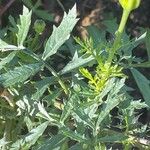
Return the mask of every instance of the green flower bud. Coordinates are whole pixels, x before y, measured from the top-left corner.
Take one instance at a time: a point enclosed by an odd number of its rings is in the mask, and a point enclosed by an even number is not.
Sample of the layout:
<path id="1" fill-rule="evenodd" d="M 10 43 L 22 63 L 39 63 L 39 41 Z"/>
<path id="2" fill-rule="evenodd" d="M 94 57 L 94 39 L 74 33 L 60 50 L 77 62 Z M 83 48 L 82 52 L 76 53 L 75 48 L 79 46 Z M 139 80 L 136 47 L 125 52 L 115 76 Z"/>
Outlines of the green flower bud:
<path id="1" fill-rule="evenodd" d="M 128 11 L 132 11 L 134 9 L 138 8 L 140 4 L 141 0 L 119 0 L 119 2 L 123 8 L 124 9 Z"/>
<path id="2" fill-rule="evenodd" d="M 46 25 L 44 21 L 42 20 L 36 20 L 34 24 L 34 28 L 36 33 L 41 34 L 44 30 Z"/>

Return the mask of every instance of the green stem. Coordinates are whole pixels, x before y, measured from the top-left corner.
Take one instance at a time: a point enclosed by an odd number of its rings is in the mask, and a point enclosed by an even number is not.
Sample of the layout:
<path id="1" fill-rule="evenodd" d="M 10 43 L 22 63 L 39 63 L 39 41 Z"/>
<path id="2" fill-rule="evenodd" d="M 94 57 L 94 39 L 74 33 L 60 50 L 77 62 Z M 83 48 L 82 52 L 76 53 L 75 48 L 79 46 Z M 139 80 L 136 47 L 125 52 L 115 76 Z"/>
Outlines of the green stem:
<path id="1" fill-rule="evenodd" d="M 48 64 L 43 60 L 40 58 L 34 53 L 29 50 L 25 49 L 27 50 L 24 50 L 25 53 L 32 56 L 32 57 L 38 61 L 43 63 L 45 66 L 52 74 L 54 76 L 58 79 L 58 82 L 64 91 L 67 96 L 69 93 L 68 89 L 64 83 L 61 79 L 56 71 Z"/>
<path id="2" fill-rule="evenodd" d="M 121 35 L 123 33 L 126 23 L 130 13 L 130 11 L 124 9 L 123 12 L 123 13 L 119 27 L 117 33 L 118 31 Z"/>
<path id="3" fill-rule="evenodd" d="M 56 71 L 50 66 L 46 63 L 44 62 L 42 63 L 44 63 L 46 68 L 58 79 L 58 82 L 64 91 L 67 96 L 69 93 L 68 89 L 64 83 L 60 78 Z"/>
<path id="4" fill-rule="evenodd" d="M 110 50 L 107 62 L 108 62 L 109 66 L 110 66 L 114 57 L 115 53 L 119 48 L 121 40 L 121 37 L 123 32 L 128 18 L 130 13 L 130 11 L 124 9 L 123 12 L 120 24 L 118 29 L 116 33 L 116 37 L 111 50 Z"/>

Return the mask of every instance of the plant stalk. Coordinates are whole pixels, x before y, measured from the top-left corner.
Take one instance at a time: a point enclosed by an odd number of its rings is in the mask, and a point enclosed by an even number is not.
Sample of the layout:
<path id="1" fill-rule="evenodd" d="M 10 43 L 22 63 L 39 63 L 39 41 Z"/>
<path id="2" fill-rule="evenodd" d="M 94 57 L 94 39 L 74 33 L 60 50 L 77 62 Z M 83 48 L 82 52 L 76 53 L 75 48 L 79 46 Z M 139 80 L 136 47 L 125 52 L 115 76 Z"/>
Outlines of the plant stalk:
<path id="1" fill-rule="evenodd" d="M 120 24 L 119 23 L 119 27 L 116 33 L 116 37 L 111 50 L 110 49 L 109 54 L 107 62 L 110 67 L 112 62 L 112 61 L 114 57 L 116 51 L 119 49 L 122 35 L 126 24 L 127 22 L 128 16 L 129 18 L 130 11 L 124 9 L 123 12 Z"/>
<path id="2" fill-rule="evenodd" d="M 124 9 L 123 12 L 120 24 L 119 23 L 119 27 L 117 33 L 118 31 L 121 35 L 123 33 L 125 26 L 127 22 L 128 16 L 129 18 L 130 11 Z"/>
<path id="3" fill-rule="evenodd" d="M 67 96 L 69 93 L 68 89 L 64 83 L 60 78 L 57 72 L 49 65 L 43 60 L 40 58 L 34 53 L 29 50 L 25 49 L 27 50 L 24 50 L 25 53 L 32 56 L 32 57 L 38 61 L 43 63 L 45 66 L 52 74 L 54 76 L 58 79 L 58 82 L 64 91 Z"/>

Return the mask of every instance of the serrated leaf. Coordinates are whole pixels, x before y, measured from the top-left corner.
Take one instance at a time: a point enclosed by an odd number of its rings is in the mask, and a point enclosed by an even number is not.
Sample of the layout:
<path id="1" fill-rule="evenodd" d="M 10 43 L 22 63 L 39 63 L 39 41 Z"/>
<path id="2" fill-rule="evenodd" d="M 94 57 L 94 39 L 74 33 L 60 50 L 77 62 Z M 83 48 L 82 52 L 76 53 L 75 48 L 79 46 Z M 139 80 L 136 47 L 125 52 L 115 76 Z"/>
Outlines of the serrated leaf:
<path id="1" fill-rule="evenodd" d="M 93 129 L 94 129 L 94 124 L 88 115 L 82 110 L 78 108 L 79 109 L 75 109 L 73 115 L 76 121 L 81 122 L 82 122 L 86 125 L 87 125 Z"/>
<path id="2" fill-rule="evenodd" d="M 76 10 L 76 5 L 74 5 L 74 7 L 70 10 L 68 14 L 65 13 L 62 21 L 60 25 L 58 26 L 60 27 L 55 27 L 54 25 L 52 35 L 50 36 L 46 44 L 45 49 L 43 54 L 42 59 L 45 60 L 52 55 L 56 53 L 59 47 L 69 38 L 70 34 L 70 33 L 73 29 L 78 20 L 77 18 L 76 20 L 77 15 Z"/>
<path id="3" fill-rule="evenodd" d="M 29 100 L 26 96 L 22 96 L 24 97 L 22 99 L 17 101 L 16 103 L 16 107 L 17 105 L 18 107 L 17 113 L 18 112 L 17 116 L 23 115 L 26 111 L 26 115 L 27 113 L 28 115 L 33 116 L 33 115 L 35 112 L 35 105 L 34 101 Z"/>
<path id="4" fill-rule="evenodd" d="M 49 120 L 51 122 L 56 121 L 52 118 L 51 118 L 47 111 L 45 109 L 43 105 L 39 102 L 38 104 L 39 114 L 37 115 L 39 115 L 46 119 L 47 120 Z"/>
<path id="5" fill-rule="evenodd" d="M 72 70 L 82 66 L 93 61 L 94 59 L 94 57 L 92 56 L 88 56 L 90 57 L 84 58 L 82 55 L 81 57 L 74 59 L 67 64 L 60 72 L 60 74 L 64 74 L 69 72 L 72 71 Z"/>
<path id="6" fill-rule="evenodd" d="M 54 150 L 60 150 L 61 147 L 64 142 L 65 142 L 66 138 L 67 137 L 62 136 L 64 135 L 58 134 L 54 136 L 53 136 L 49 139 L 45 141 L 45 142 L 40 145 L 42 146 L 38 146 L 40 147 L 36 149 L 39 150 L 51 150 L 49 149 Z"/>
<path id="7" fill-rule="evenodd" d="M 121 79 L 121 80 L 116 81 L 116 83 L 113 88 L 110 92 L 107 97 L 107 100 L 105 102 L 104 104 L 103 102 L 102 109 L 99 114 L 96 124 L 96 130 L 100 128 L 99 127 L 102 122 L 105 118 L 110 112 L 113 108 L 117 106 L 120 102 L 124 101 L 125 96 L 124 98 L 123 94 L 119 94 L 120 89 L 124 86 L 125 79 Z"/>
<path id="8" fill-rule="evenodd" d="M 75 97 L 74 94 L 64 106 L 64 109 L 61 116 L 60 121 L 62 125 L 64 122 L 68 117 L 71 113 L 73 108 L 73 104 L 72 101 Z"/>
<path id="9" fill-rule="evenodd" d="M 129 108 L 130 109 L 134 109 L 132 108 L 136 109 L 140 109 L 148 107 L 145 103 L 146 102 L 142 102 L 139 100 L 137 101 L 131 101 Z"/>
<path id="10" fill-rule="evenodd" d="M 28 7 L 27 9 L 24 5 L 23 7 L 23 15 L 20 15 L 20 24 L 16 27 L 18 27 L 17 39 L 17 43 L 19 47 L 22 47 L 25 40 L 27 36 L 31 22 L 31 18 L 32 12 L 30 11 L 29 13 Z"/>
<path id="11" fill-rule="evenodd" d="M 44 65 L 40 63 L 37 63 L 33 64 L 23 65 L 19 67 L 17 67 L 13 70 L 7 71 L 7 73 L 1 74 L 0 77 L 0 83 L 5 87 L 11 86 L 17 84 L 15 83 L 23 82 L 29 78 L 31 76 L 38 72 L 43 66 Z"/>
<path id="12" fill-rule="evenodd" d="M 7 57 L 1 59 L 0 64 L 0 70 L 13 59 L 16 54 L 16 52 L 14 52 L 10 53 Z"/>
<path id="13" fill-rule="evenodd" d="M 10 149 L 11 150 L 18 150 L 22 149 L 27 150 L 33 145 L 35 144 L 38 139 L 43 133 L 47 127 L 49 123 L 48 121 L 43 123 L 37 127 L 33 129 L 26 135 L 22 138 L 23 139 L 18 140 L 13 144 L 12 145 Z"/>
<path id="14" fill-rule="evenodd" d="M 131 69 L 131 71 L 137 84 L 139 89 L 140 89 L 141 93 L 142 94 L 146 104 L 150 107 L 150 81 L 142 74 L 137 70 L 135 69 Z"/>

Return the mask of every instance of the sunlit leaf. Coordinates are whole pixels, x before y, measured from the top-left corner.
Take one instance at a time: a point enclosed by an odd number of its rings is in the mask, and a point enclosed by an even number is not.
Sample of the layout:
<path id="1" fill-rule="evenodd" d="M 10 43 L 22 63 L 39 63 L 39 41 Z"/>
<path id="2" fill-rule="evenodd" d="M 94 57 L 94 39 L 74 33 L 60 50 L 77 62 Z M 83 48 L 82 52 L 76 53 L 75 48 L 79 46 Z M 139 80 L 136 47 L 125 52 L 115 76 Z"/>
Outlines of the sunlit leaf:
<path id="1" fill-rule="evenodd" d="M 31 22 L 31 16 L 32 12 L 30 11 L 29 13 L 29 11 L 24 5 L 23 9 L 23 13 L 24 14 L 20 15 L 20 24 L 18 26 L 17 41 L 19 47 L 22 47 L 25 40 L 27 36 Z"/>
<path id="2" fill-rule="evenodd" d="M 11 150 L 18 150 L 22 149 L 26 150 L 30 148 L 31 146 L 35 144 L 38 139 L 43 133 L 47 127 L 49 123 L 50 122 L 45 122 L 43 123 L 37 127 L 33 129 L 26 135 L 22 138 L 18 140 L 14 143 L 12 145 L 10 149 Z"/>
<path id="3" fill-rule="evenodd" d="M 82 66 L 91 62 L 95 59 L 94 58 L 93 56 L 88 56 L 90 57 L 85 58 L 81 56 L 81 57 L 74 59 L 67 64 L 60 72 L 60 74 L 64 74 L 69 72 L 72 71 L 72 70 Z"/>
<path id="4" fill-rule="evenodd" d="M 42 59 L 45 60 L 52 55 L 56 53 L 59 47 L 63 44 L 64 44 L 64 43 L 70 36 L 70 34 L 78 20 L 77 18 L 76 20 L 77 15 L 76 10 L 76 4 L 69 12 L 68 14 L 65 13 L 62 21 L 60 25 L 59 26 L 59 27 L 54 26 L 53 29 L 52 35 L 49 38 L 46 44 L 45 49 L 43 54 Z"/>

